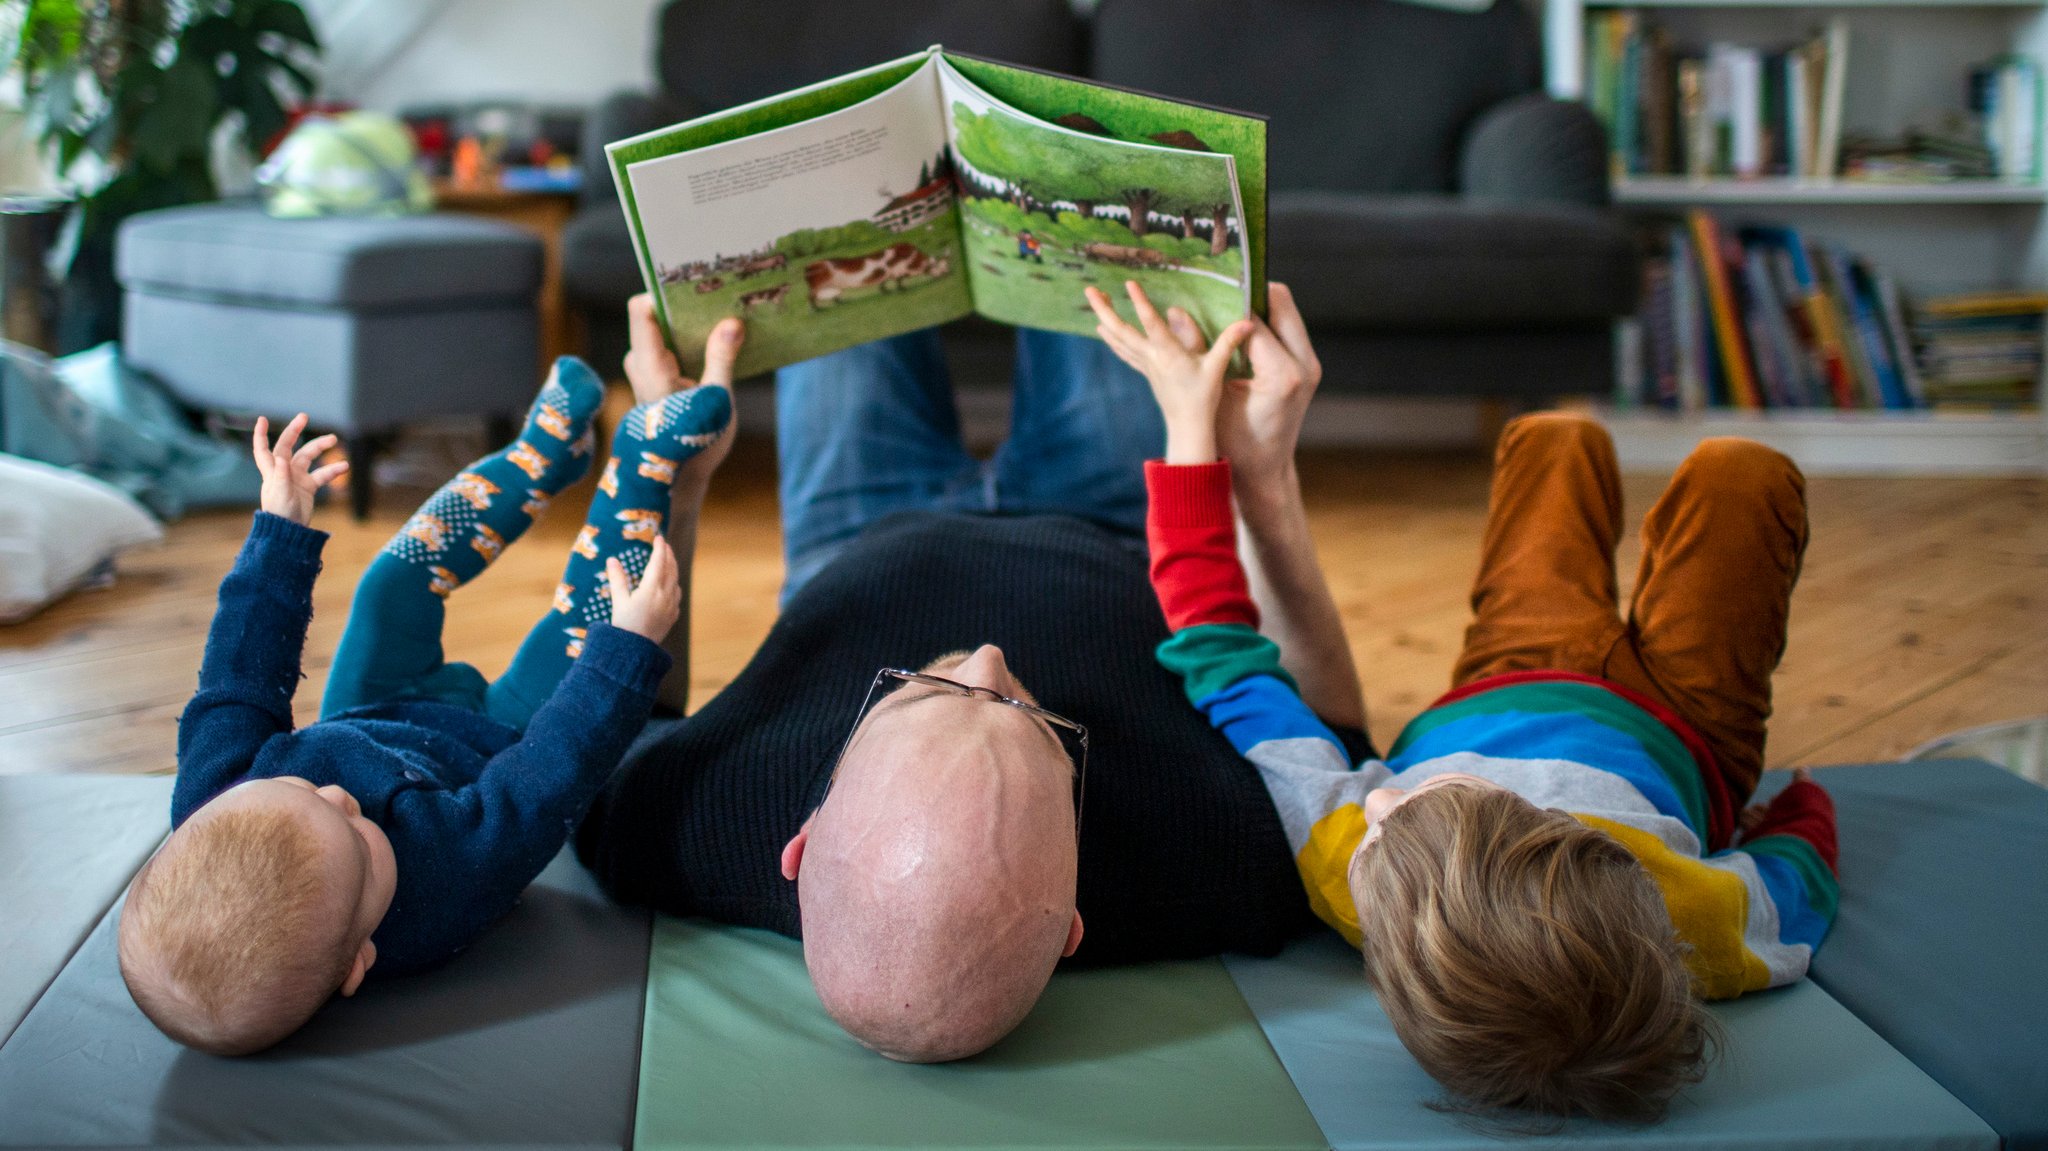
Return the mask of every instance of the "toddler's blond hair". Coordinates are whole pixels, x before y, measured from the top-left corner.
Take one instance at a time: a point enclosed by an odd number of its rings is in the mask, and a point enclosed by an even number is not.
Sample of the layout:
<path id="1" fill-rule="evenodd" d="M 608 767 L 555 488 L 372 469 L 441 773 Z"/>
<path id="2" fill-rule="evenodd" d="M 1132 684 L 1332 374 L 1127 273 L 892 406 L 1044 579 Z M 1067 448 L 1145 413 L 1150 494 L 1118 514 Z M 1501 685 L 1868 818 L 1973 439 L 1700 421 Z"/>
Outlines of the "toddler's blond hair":
<path id="1" fill-rule="evenodd" d="M 1446 786 L 1418 794 L 1386 815 L 1377 840 L 1353 858 L 1351 881 L 1363 932 L 1366 973 L 1403 1044 L 1466 1110 L 1512 1109 L 1638 1122 L 1659 1119 L 1676 1090 L 1701 1078 L 1718 1034 L 1696 997 L 1668 912 L 1650 875 L 1617 840 L 1558 811 L 1539 809 L 1506 790 Z"/>

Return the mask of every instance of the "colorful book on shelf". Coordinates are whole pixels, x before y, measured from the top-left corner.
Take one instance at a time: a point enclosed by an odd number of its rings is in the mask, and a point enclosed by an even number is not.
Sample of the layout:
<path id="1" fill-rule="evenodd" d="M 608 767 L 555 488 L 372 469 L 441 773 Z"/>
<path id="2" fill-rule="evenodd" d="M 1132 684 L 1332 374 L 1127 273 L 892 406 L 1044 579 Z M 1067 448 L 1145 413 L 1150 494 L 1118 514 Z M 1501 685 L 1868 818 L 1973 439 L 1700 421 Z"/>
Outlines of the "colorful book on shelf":
<path id="1" fill-rule="evenodd" d="M 1672 300 L 1671 305 L 1672 333 L 1676 362 L 1675 405 L 1682 410 L 1691 411 L 1707 407 L 1711 374 L 1708 329 L 1703 323 L 1703 295 L 1695 258 L 1687 230 L 1681 226 L 1669 229 L 1668 243 Z"/>
<path id="2" fill-rule="evenodd" d="M 1854 376 L 1834 307 L 1814 270 L 1805 241 L 1797 229 L 1752 227 L 1748 233 L 1781 248 L 1800 293 L 1798 305 L 1804 314 L 1829 394 L 1835 406 L 1849 410 L 1860 406 L 1858 396 L 1859 386 Z"/>
<path id="3" fill-rule="evenodd" d="M 1729 261 L 1718 224 L 1709 214 L 1695 209 L 1688 214 L 1688 224 L 1692 233 L 1706 287 L 1715 345 L 1721 367 L 1726 376 L 1728 397 L 1734 406 L 1755 411 L 1763 406 L 1763 399 L 1751 368 L 1743 333 L 1743 321 L 1729 274 Z"/>
<path id="4" fill-rule="evenodd" d="M 1872 269 L 1871 273 L 1881 316 L 1907 397 L 1913 407 L 1926 407 L 1927 398 L 1923 379 L 1918 366 L 1918 358 L 1912 345 L 1911 332 L 1902 295 L 1893 276 L 1880 269 Z"/>
<path id="5" fill-rule="evenodd" d="M 1096 322 L 1082 302 L 1082 288 L 1139 280 L 1160 306 L 1181 305 L 1210 333 L 1264 307 L 1265 123 L 1263 119 L 933 49 L 612 144 L 606 148 L 645 282 L 685 369 L 694 374 L 706 334 L 725 315 L 744 315 L 750 328 L 736 371 L 743 377 L 868 341 L 974 314 L 1007 324 L 1093 336 Z"/>
<path id="6" fill-rule="evenodd" d="M 1808 249 L 1810 261 L 1829 304 L 1830 317 L 1838 334 L 1853 385 L 1851 402 L 1843 406 L 1851 408 L 1880 408 L 1885 406 L 1874 366 L 1857 321 L 1854 288 L 1846 274 L 1846 268 L 1839 265 L 1824 245 L 1810 242 Z"/>
<path id="7" fill-rule="evenodd" d="M 1886 329 L 1880 302 L 1867 264 L 1839 251 L 1830 252 L 1853 292 L 1852 310 L 1876 380 L 1882 405 L 1889 410 L 1906 410 L 1913 406 L 1904 384 L 1902 371 L 1895 357 L 1894 343 Z"/>

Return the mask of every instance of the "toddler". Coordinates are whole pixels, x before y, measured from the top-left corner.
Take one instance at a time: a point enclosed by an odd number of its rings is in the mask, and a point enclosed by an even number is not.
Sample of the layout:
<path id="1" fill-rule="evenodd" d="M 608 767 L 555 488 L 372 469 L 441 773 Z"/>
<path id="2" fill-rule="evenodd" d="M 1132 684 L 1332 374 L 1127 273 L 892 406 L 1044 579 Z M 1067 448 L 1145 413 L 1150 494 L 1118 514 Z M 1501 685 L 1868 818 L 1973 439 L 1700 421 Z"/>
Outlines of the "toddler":
<path id="1" fill-rule="evenodd" d="M 119 923 L 120 970 L 138 1006 L 171 1038 L 200 1050 L 233 1055 L 264 1049 L 297 1029 L 332 994 L 352 995 L 374 967 L 379 976 L 418 971 L 448 959 L 507 911 L 558 850 L 647 718 L 671 659 L 661 646 L 681 607 L 677 560 L 663 532 L 671 511 L 686 516 L 681 480 L 700 488 L 721 455 L 732 409 L 726 384 L 743 333 L 731 319 L 710 337 L 704 386 L 671 391 L 674 376 L 633 378 L 638 405 L 625 417 L 551 606 L 496 683 L 442 656 L 443 601 L 517 539 L 553 497 L 587 471 L 603 383 L 578 359 L 558 360 L 514 444 L 473 464 L 427 501 L 371 563 L 358 587 L 317 722 L 295 731 L 291 710 L 325 534 L 307 527 L 316 491 L 347 465 L 315 466 L 332 436 L 298 446 L 303 414 L 269 444 L 267 423 L 258 421 L 253 446 L 263 477 L 261 511 L 220 593 L 195 696 L 181 717 L 171 836 L 133 881 Z"/>
<path id="2" fill-rule="evenodd" d="M 1713 1029 L 1699 1002 L 1797 981 L 1837 906 L 1832 801 L 1803 771 L 1769 806 L 1744 809 L 1760 775 L 1771 675 L 1783 652 L 1789 601 L 1808 535 L 1801 475 L 1786 457 L 1747 440 L 1708 439 L 1686 460 L 1645 522 L 1642 568 L 1626 618 L 1618 610 L 1614 554 L 1621 527 L 1620 487 L 1611 441 L 1595 422 L 1559 413 L 1520 418 L 1502 434 L 1470 628 L 1448 693 L 1406 727 L 1387 757 L 1353 765 L 1338 738 L 1305 704 L 1260 623 L 1236 549 L 1229 462 L 1217 460 L 1215 422 L 1229 347 L 1264 329 L 1234 324 L 1212 353 L 1183 315 L 1163 321 L 1133 286 L 1143 333 L 1091 298 L 1115 348 L 1150 380 L 1167 416 L 1167 460 L 1147 464 L 1153 581 L 1173 635 L 1158 650 L 1163 664 L 1183 677 L 1189 697 L 1260 771 L 1287 831 L 1314 912 L 1363 950 L 1367 975 L 1403 1044 L 1464 1104 L 1642 1121 L 1660 1116 L 1676 1089 L 1701 1076 Z"/>

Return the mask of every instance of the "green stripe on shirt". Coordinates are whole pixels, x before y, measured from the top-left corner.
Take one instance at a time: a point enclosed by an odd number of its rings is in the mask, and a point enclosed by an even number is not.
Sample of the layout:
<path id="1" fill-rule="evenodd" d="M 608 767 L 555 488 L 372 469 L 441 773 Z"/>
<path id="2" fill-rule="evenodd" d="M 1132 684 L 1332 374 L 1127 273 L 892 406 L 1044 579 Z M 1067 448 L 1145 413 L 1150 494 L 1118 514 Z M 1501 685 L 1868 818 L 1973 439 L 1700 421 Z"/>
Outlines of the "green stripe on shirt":
<path id="1" fill-rule="evenodd" d="M 1188 699 L 1198 705 L 1210 696 L 1251 675 L 1271 675 L 1298 691 L 1297 683 L 1280 665 L 1280 653 L 1276 644 L 1244 624 L 1200 624 L 1183 629 L 1159 645 L 1155 656 L 1167 669 L 1182 678 Z"/>
<path id="2" fill-rule="evenodd" d="M 1690 824 L 1704 835 L 1708 809 L 1704 783 L 1694 757 L 1677 735 L 1655 717 L 1615 693 L 1594 684 L 1561 680 L 1501 686 L 1424 712 L 1405 728 L 1386 758 L 1395 759 L 1414 741 L 1440 725 L 1471 716 L 1518 712 L 1538 714 L 1576 713 L 1617 731 L 1639 743 L 1671 785 L 1687 815 Z"/>
<path id="3" fill-rule="evenodd" d="M 1832 923 L 1836 913 L 1839 897 L 1839 882 L 1812 844 L 1802 838 L 1791 835 L 1769 835 L 1742 842 L 1740 850 L 1754 856 L 1771 856 L 1784 861 L 1796 872 L 1804 885 L 1810 905 L 1825 921 Z"/>

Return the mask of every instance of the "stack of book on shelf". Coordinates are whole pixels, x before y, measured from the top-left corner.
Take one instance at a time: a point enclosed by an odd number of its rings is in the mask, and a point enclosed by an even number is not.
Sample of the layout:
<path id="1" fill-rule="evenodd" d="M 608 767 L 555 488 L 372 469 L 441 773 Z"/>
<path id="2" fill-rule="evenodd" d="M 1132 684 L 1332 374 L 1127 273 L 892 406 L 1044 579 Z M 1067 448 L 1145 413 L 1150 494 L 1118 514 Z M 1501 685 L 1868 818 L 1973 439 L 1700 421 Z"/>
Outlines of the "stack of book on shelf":
<path id="1" fill-rule="evenodd" d="M 1848 25 L 1838 16 L 1809 41 L 1772 50 L 1717 42 L 1698 52 L 1676 49 L 1667 31 L 1631 9 L 1590 12 L 1586 22 L 1586 103 L 1608 128 L 1614 176 L 1762 177 L 1826 178 L 1837 173 L 1841 147 L 1843 94 L 1848 58 Z"/>
<path id="2" fill-rule="evenodd" d="M 1655 253 L 1646 261 L 1644 302 L 1638 337 L 1623 351 L 1617 399 L 1626 406 L 1671 408 L 1898 410 L 1962 404 L 2023 403 L 2035 400 L 2041 367 L 2042 319 L 2048 296 L 2006 293 L 1927 301 L 1911 313 L 1891 275 L 1835 246 L 1810 241 L 1792 228 L 1765 226 L 1727 227 L 1706 212 L 1696 211 L 1654 236 Z"/>
<path id="3" fill-rule="evenodd" d="M 2043 318 L 2048 309 L 2048 293 L 1994 292 L 1923 300 L 1913 311 L 1912 331 L 1920 363 L 1923 395 L 1933 404 L 1951 406 L 2016 407 L 2036 400 L 2043 361 Z"/>

